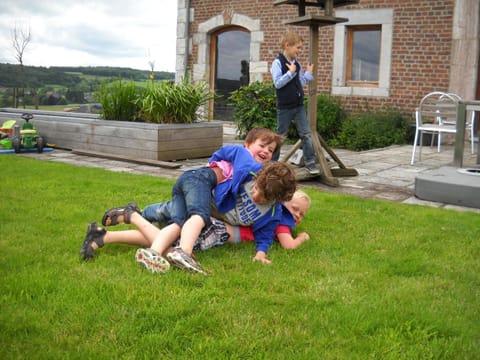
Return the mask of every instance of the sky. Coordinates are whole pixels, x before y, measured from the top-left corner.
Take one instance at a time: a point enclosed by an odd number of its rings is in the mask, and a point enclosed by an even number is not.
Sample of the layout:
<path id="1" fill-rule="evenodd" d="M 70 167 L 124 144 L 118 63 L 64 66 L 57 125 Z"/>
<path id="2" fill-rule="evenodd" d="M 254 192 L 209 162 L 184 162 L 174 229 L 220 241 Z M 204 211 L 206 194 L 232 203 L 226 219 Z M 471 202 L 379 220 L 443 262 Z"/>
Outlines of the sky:
<path id="1" fill-rule="evenodd" d="M 143 70 L 151 70 L 150 63 L 154 63 L 154 71 L 175 72 L 177 1 L 172 0 L 6 0 L 0 0 L 0 63 L 18 64 L 12 42 L 14 28 L 27 32 L 30 28 L 31 40 L 23 54 L 23 64 L 34 66 L 99 66 L 126 67 Z"/>

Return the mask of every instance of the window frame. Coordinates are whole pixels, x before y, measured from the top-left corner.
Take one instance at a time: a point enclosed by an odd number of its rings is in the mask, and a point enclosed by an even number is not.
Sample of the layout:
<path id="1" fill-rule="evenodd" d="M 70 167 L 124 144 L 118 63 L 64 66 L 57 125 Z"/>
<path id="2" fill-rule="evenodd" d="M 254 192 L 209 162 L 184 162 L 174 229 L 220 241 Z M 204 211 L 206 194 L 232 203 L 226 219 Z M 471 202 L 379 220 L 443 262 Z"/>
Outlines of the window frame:
<path id="1" fill-rule="evenodd" d="M 360 10 L 337 10 L 335 16 L 348 19 L 347 22 L 339 23 L 335 26 L 333 67 L 332 80 L 332 95 L 351 96 L 365 96 L 386 97 L 390 96 L 391 59 L 392 55 L 393 21 L 393 9 L 364 9 Z M 348 44 L 348 27 L 366 27 L 369 26 L 375 26 L 381 29 L 379 69 L 379 76 L 377 84 L 372 84 L 367 82 L 349 81 L 347 76 L 348 60 L 349 52 L 346 50 L 350 48 Z"/>
<path id="2" fill-rule="evenodd" d="M 379 81 L 352 80 L 353 50 L 354 45 L 353 41 L 355 33 L 363 31 L 373 31 L 371 30 L 379 31 L 381 36 L 381 25 L 358 25 L 354 26 L 347 26 L 347 44 L 346 79 L 346 83 L 348 86 L 361 87 L 378 87 Z M 378 60 L 379 58 L 378 66 L 379 71 L 380 69 L 380 65 L 381 43 L 379 49 Z M 377 79 L 379 79 L 379 74 L 377 74 Z"/>

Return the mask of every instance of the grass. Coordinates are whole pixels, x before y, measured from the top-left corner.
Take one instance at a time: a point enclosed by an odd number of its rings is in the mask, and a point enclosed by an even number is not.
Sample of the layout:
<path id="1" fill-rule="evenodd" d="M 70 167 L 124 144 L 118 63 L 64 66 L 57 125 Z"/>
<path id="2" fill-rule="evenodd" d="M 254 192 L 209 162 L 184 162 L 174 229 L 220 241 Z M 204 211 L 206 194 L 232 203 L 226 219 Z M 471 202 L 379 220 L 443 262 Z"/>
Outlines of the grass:
<path id="1" fill-rule="evenodd" d="M 277 244 L 270 250 L 271 267 L 251 262 L 254 244 L 229 245 L 198 253 L 197 258 L 211 275 L 207 277 L 174 270 L 164 275 L 149 274 L 134 262 L 135 248 L 121 245 L 108 246 L 98 251 L 94 261 L 86 263 L 79 260 L 79 250 L 88 222 L 100 219 L 106 209 L 135 200 L 141 206 L 169 198 L 172 180 L 41 161 L 14 155 L 0 156 L 2 193 L 0 212 L 1 279 L 0 286 L 0 359 L 136 359 L 140 358 L 195 359 L 477 359 L 480 346 L 480 231 L 478 214 L 364 199 L 306 189 L 313 199 L 313 206 L 299 230 L 308 231 L 313 238 L 295 251 L 282 250 Z"/>

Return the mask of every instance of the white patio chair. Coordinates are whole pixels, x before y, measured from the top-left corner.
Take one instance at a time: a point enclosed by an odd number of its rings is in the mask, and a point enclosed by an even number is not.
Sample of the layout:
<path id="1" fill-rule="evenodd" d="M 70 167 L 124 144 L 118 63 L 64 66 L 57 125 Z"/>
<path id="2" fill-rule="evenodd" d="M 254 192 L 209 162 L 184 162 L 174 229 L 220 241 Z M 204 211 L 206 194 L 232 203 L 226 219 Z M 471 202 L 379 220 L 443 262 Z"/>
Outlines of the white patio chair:
<path id="1" fill-rule="evenodd" d="M 430 133 L 433 135 L 438 134 L 438 142 L 437 151 L 440 152 L 441 136 L 444 133 L 456 134 L 456 119 L 457 113 L 458 97 L 452 95 L 444 92 L 436 91 L 430 93 L 423 97 L 415 113 L 416 123 L 416 128 L 411 161 L 411 165 L 413 165 L 415 160 L 415 154 L 418 142 L 420 147 L 419 152 L 419 160 L 421 160 L 421 152 L 423 144 L 423 133 Z"/>

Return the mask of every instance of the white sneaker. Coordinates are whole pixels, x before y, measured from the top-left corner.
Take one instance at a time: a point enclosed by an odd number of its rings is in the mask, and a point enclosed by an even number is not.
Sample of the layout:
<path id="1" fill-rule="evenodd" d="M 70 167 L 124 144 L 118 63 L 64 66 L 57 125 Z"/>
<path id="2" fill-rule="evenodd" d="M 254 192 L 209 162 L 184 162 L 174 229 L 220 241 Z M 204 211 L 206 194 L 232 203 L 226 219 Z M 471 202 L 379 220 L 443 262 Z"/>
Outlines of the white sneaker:
<path id="1" fill-rule="evenodd" d="M 146 248 L 141 248 L 136 251 L 136 256 L 135 254 L 136 261 L 146 268 L 148 270 L 153 273 L 166 273 L 170 268 L 170 264 L 164 257 L 159 254 L 154 250 L 149 248 L 145 249 Z"/>
<path id="2" fill-rule="evenodd" d="M 174 265 L 181 269 L 189 272 L 200 273 L 204 275 L 207 275 L 205 271 L 202 268 L 201 264 L 195 260 L 192 256 L 184 252 L 180 247 L 176 247 L 173 251 L 167 254 L 168 260 Z"/>

